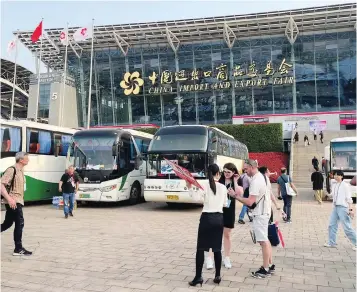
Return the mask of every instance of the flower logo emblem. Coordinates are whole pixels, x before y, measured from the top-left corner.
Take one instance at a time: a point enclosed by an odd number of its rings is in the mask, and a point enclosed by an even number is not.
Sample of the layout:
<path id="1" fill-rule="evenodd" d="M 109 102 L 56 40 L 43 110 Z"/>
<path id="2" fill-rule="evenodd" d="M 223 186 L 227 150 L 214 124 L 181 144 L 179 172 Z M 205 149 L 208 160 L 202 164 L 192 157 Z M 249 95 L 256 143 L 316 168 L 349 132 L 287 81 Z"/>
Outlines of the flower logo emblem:
<path id="1" fill-rule="evenodd" d="M 126 95 L 135 94 L 135 95 L 139 94 L 141 86 L 143 86 L 144 82 L 143 79 L 140 78 L 140 75 L 138 71 L 132 73 L 126 72 L 122 81 L 121 80 L 120 85 L 124 90 L 124 94 Z"/>

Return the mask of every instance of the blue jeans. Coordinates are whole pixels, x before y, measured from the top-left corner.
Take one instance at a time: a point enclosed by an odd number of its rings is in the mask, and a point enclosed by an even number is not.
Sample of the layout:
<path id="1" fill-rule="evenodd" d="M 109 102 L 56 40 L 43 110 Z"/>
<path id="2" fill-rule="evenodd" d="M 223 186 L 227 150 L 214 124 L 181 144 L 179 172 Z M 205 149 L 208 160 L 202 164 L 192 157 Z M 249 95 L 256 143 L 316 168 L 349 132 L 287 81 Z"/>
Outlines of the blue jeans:
<path id="1" fill-rule="evenodd" d="M 239 216 L 239 220 L 243 220 L 247 212 L 248 208 L 246 205 L 243 205 L 242 209 Z"/>
<path id="2" fill-rule="evenodd" d="M 74 193 L 63 193 L 64 209 L 64 214 L 67 215 L 70 213 L 72 213 L 74 205 L 75 195 Z"/>
<path id="3" fill-rule="evenodd" d="M 340 220 L 341 221 L 346 237 L 350 240 L 353 245 L 356 246 L 356 233 L 354 229 L 352 228 L 351 223 L 351 219 L 349 215 L 348 214 L 348 209 L 347 207 L 339 206 L 334 206 L 334 207 L 330 216 L 330 221 L 328 229 L 329 236 L 328 243 L 331 245 L 336 245 L 336 237 L 338 228 L 338 224 Z"/>
<path id="4" fill-rule="evenodd" d="M 282 197 L 283 199 L 284 204 L 283 211 L 286 213 L 287 217 L 287 221 L 291 220 L 291 210 L 292 200 L 292 196 L 286 195 Z"/>

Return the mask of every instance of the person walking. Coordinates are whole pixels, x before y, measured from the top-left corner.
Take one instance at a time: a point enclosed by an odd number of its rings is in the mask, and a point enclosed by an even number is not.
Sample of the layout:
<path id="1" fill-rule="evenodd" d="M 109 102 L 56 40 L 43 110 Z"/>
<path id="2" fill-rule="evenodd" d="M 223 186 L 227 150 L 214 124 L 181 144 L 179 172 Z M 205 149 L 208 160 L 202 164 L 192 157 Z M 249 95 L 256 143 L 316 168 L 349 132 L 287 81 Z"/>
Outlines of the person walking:
<path id="1" fill-rule="evenodd" d="M 233 163 L 226 163 L 223 167 L 223 173 L 220 178 L 219 182 L 227 187 L 227 207 L 223 208 L 224 231 L 223 233 L 224 255 L 223 263 L 226 269 L 232 268 L 230 257 L 231 253 L 231 233 L 234 228 L 235 222 L 235 217 L 236 203 L 235 199 L 231 194 L 235 195 L 235 192 L 238 188 L 238 182 L 239 176 L 238 171 L 236 167 Z M 206 263 L 207 269 L 213 269 L 213 263 L 212 254 L 210 253 L 206 259 Z"/>
<path id="2" fill-rule="evenodd" d="M 15 256 L 22 256 L 20 255 L 29 256 L 33 254 L 22 246 L 22 237 L 24 225 L 23 207 L 24 205 L 24 193 L 26 189 L 26 183 L 24 173 L 24 167 L 28 164 L 29 160 L 28 154 L 24 152 L 18 152 L 15 156 L 15 165 L 6 169 L 1 179 L 1 194 L 4 200 L 6 209 L 5 219 L 1 226 L 1 232 L 5 231 L 11 227 L 15 222 L 14 235 L 14 240 L 15 248 L 13 254 Z"/>
<path id="3" fill-rule="evenodd" d="M 287 183 L 290 183 L 291 188 L 293 189 L 296 194 L 298 193 L 296 188 L 291 179 L 287 174 L 287 170 L 285 167 L 281 168 L 281 177 L 280 175 L 277 181 L 278 187 L 278 196 L 282 198 L 284 203 L 283 210 L 286 215 L 286 223 L 291 223 L 291 215 L 292 199 L 293 197 L 287 193 L 286 186 Z"/>
<path id="4" fill-rule="evenodd" d="M 351 192 L 350 187 L 347 183 L 343 181 L 343 171 L 337 170 L 334 175 L 336 182 L 333 187 L 331 192 L 333 200 L 333 208 L 332 212 L 330 216 L 330 220 L 328 230 L 328 242 L 323 245 L 326 247 L 331 248 L 335 248 L 337 245 L 336 238 L 338 227 L 339 220 L 341 221 L 346 237 L 349 239 L 353 246 L 353 250 L 356 250 L 356 233 L 351 224 L 351 220 L 354 216 L 353 203 L 351 196 Z"/>
<path id="5" fill-rule="evenodd" d="M 319 162 L 317 158 L 316 157 L 315 155 L 312 160 L 312 165 L 315 170 L 316 170 L 317 167 L 318 169 L 319 163 Z"/>
<path id="6" fill-rule="evenodd" d="M 321 162 L 322 172 L 324 172 L 325 174 L 326 168 L 326 160 L 323 155 L 322 158 Z"/>
<path id="7" fill-rule="evenodd" d="M 317 139 L 317 131 L 315 128 L 313 131 L 313 135 L 315 142 Z"/>
<path id="8" fill-rule="evenodd" d="M 309 145 L 310 145 L 309 140 L 307 135 L 305 135 L 304 138 L 304 143 L 305 147 Z"/>
<path id="9" fill-rule="evenodd" d="M 319 134 L 320 136 L 320 140 L 322 144 L 323 142 L 323 140 L 324 136 L 322 131 L 321 130 Z"/>
<path id="10" fill-rule="evenodd" d="M 218 182 L 220 178 L 220 171 L 218 165 L 214 164 L 208 167 L 208 175 L 209 183 L 203 184 L 204 191 L 200 190 L 199 191 L 204 197 L 203 209 L 200 220 L 198 231 L 196 259 L 196 274 L 193 280 L 188 284 L 191 286 L 195 286 L 199 284 L 202 286 L 203 283 L 202 272 L 204 261 L 204 251 L 208 252 L 210 248 L 214 251 L 215 269 L 215 274 L 214 283 L 220 284 L 221 280 L 220 272 L 221 272 L 222 257 L 221 250 L 224 225 L 223 214 L 223 207 L 227 206 L 227 189 L 225 186 Z M 186 183 L 190 193 L 190 195 L 193 195 L 192 184 Z M 235 192 L 231 188 L 228 193 Z"/>
<path id="11" fill-rule="evenodd" d="M 315 170 L 316 171 L 311 174 L 311 181 L 313 184 L 313 189 L 315 192 L 315 197 L 318 203 L 321 204 L 322 204 L 323 192 L 323 186 L 324 178 L 318 167 L 316 167 Z"/>
<path id="12" fill-rule="evenodd" d="M 244 168 L 247 174 L 252 178 L 249 187 L 249 198 L 244 198 L 238 191 L 237 200 L 253 209 L 252 213 L 253 215 L 253 232 L 255 235 L 256 240 L 261 245 L 263 258 L 263 265 L 255 272 L 251 273 L 252 277 L 257 278 L 263 278 L 270 277 L 275 271 L 275 266 L 272 261 L 272 248 L 268 236 L 268 227 L 271 214 L 271 200 L 266 177 L 258 171 L 258 165 L 256 161 L 251 159 L 247 159 L 244 165 Z"/>
<path id="13" fill-rule="evenodd" d="M 67 219 L 69 215 L 73 217 L 73 211 L 75 199 L 75 194 L 78 190 L 79 182 L 78 176 L 74 174 L 74 168 L 71 164 L 67 169 L 67 171 L 63 174 L 59 183 L 59 192 L 63 192 L 64 210 L 64 214 L 66 219 Z"/>
<path id="14" fill-rule="evenodd" d="M 244 193 L 249 187 L 250 181 L 250 177 L 244 172 L 240 177 L 240 179 L 243 189 Z M 241 224 L 245 224 L 244 218 L 247 213 L 248 209 L 249 208 L 245 205 L 242 205 L 242 209 L 239 215 L 238 223 Z"/>
<path id="15" fill-rule="evenodd" d="M 293 142 L 295 143 L 299 141 L 299 135 L 297 131 L 294 136 Z"/>

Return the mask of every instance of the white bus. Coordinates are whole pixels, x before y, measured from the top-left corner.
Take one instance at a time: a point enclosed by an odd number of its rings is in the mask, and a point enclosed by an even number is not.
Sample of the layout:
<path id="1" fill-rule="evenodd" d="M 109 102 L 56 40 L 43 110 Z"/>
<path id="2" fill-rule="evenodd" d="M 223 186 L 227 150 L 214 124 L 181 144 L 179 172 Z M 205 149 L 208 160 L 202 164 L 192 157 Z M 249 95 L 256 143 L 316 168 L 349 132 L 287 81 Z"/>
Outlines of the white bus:
<path id="1" fill-rule="evenodd" d="M 29 164 L 25 167 L 26 189 L 24 197 L 25 201 L 31 201 L 50 200 L 54 196 L 60 195 L 58 191 L 58 183 L 66 167 L 66 156 L 72 135 L 78 130 L 27 121 L 20 121 L 0 120 L 1 134 L 0 140 L 1 144 L 1 155 L 0 172 L 2 173 L 10 166 L 15 165 L 15 154 L 20 151 L 29 152 Z"/>
<path id="2" fill-rule="evenodd" d="M 73 164 L 79 177 L 80 182 L 79 186 L 79 190 L 76 195 L 77 202 L 91 201 L 94 202 L 115 202 L 127 200 L 132 204 L 138 203 L 143 197 L 143 185 L 146 174 L 146 162 L 143 156 L 147 150 L 153 135 L 134 130 L 109 127 L 107 128 L 96 128 L 79 131 L 75 134 L 68 155 L 68 165 Z"/>
<path id="3" fill-rule="evenodd" d="M 334 172 L 336 170 L 342 170 L 344 173 L 344 181 L 349 183 L 352 178 L 357 174 L 356 163 L 356 156 L 357 146 L 356 148 L 357 138 L 355 137 L 346 137 L 342 138 L 335 138 L 330 141 L 330 145 L 325 147 L 325 156 L 327 161 L 326 166 L 326 188 L 329 194 L 332 188 L 332 185 L 336 183 L 334 179 L 329 176 L 330 172 Z M 354 202 L 356 202 L 357 191 L 355 186 L 350 185 Z"/>
<path id="4" fill-rule="evenodd" d="M 231 162 L 235 164 L 239 171 L 243 169 L 244 160 L 248 158 L 248 149 L 244 144 L 234 139 L 234 137 L 218 129 L 212 127 L 200 125 L 184 125 L 182 126 L 169 126 L 161 128 L 156 132 L 148 150 L 147 177 L 144 184 L 144 196 L 146 201 L 165 202 L 169 205 L 172 203 L 204 203 L 195 201 L 190 197 L 184 180 L 178 178 L 170 167 L 165 162 L 165 158 L 174 162 L 190 171 L 193 176 L 197 178 L 198 182 L 201 180 L 206 180 L 207 169 L 210 164 L 215 163 L 222 169 L 225 163 Z"/>

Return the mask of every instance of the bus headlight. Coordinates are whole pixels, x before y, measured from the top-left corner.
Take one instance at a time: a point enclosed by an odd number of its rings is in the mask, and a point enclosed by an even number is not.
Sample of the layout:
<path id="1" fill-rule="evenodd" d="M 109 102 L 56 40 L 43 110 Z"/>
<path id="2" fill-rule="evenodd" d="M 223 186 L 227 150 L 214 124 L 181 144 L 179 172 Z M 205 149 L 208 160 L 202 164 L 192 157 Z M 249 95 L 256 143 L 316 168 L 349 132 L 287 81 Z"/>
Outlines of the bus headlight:
<path id="1" fill-rule="evenodd" d="M 117 185 L 112 185 L 110 186 L 109 186 L 101 188 L 100 189 L 101 192 L 108 192 L 113 190 L 116 189 Z"/>

